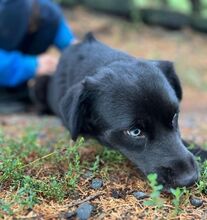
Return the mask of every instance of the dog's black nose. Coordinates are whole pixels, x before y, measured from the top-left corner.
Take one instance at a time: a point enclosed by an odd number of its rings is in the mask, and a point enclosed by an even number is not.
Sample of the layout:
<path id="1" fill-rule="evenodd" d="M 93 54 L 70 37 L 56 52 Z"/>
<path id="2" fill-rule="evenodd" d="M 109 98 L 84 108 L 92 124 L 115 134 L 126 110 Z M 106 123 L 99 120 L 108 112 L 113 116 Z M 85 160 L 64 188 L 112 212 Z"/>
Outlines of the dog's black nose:
<path id="1" fill-rule="evenodd" d="M 178 186 L 182 187 L 183 186 L 190 186 L 194 184 L 198 179 L 199 175 L 198 168 L 197 164 L 193 155 L 190 153 L 187 158 L 183 161 L 181 161 L 176 165 L 180 165 L 181 166 L 177 166 L 177 171 L 178 169 L 177 176 L 175 179 L 175 185 Z M 180 174 L 179 172 L 180 170 Z"/>
<path id="2" fill-rule="evenodd" d="M 165 181 L 162 182 L 174 188 L 177 187 L 190 186 L 194 184 L 198 179 L 199 175 L 198 167 L 196 162 L 192 154 L 190 153 L 184 157 L 179 159 L 172 160 L 168 162 L 168 166 L 161 169 L 163 171 L 161 172 L 160 173 L 162 178 L 160 179 Z"/>
<path id="3" fill-rule="evenodd" d="M 175 179 L 174 185 L 176 186 L 174 187 L 180 187 L 187 186 L 185 187 L 192 186 L 198 179 L 198 174 L 197 172 L 193 172 L 191 175 L 187 175 L 180 178 Z"/>

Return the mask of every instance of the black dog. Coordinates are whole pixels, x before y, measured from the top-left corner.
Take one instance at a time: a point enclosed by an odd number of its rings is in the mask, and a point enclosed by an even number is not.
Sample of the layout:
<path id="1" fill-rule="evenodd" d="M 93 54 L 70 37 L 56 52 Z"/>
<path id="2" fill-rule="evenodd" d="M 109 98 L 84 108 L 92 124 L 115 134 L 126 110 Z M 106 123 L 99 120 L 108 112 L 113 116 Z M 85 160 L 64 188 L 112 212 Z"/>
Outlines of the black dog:
<path id="1" fill-rule="evenodd" d="M 62 56 L 56 73 L 49 83 L 47 90 L 47 101 L 50 108 L 56 114 L 60 116 L 65 126 L 69 129 L 72 139 L 75 140 L 80 135 L 94 138 L 104 145 L 117 149 L 132 161 L 145 175 L 155 172 L 158 174 L 158 181 L 163 184 L 166 188 L 180 186 L 188 186 L 193 184 L 197 180 L 199 175 L 197 165 L 194 157 L 187 149 L 184 145 L 181 139 L 178 126 L 179 104 L 182 97 L 181 85 L 171 62 L 167 61 L 154 61 L 135 58 L 127 54 L 111 48 L 99 42 L 89 33 L 82 42 L 67 49 Z"/>

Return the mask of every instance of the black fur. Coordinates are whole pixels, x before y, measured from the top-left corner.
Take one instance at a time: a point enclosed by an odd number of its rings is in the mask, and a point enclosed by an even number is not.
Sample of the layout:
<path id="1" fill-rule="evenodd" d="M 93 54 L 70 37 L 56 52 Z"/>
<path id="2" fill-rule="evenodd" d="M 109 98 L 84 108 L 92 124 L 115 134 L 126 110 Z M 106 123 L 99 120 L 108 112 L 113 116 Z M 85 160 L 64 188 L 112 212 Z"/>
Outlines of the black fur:
<path id="1" fill-rule="evenodd" d="M 30 81 L 29 86 L 29 93 L 31 100 L 35 103 L 37 110 L 39 114 L 50 114 L 52 113 L 47 101 L 47 96 L 48 86 L 50 79 L 50 75 L 43 75 L 45 76 L 40 76 L 35 78 L 35 80 Z"/>
<path id="2" fill-rule="evenodd" d="M 111 48 L 98 41 L 89 33 L 81 43 L 72 46 L 65 50 L 62 56 L 56 73 L 49 83 L 47 97 L 47 102 L 54 113 L 60 116 L 64 124 L 70 132 L 73 140 L 76 140 L 79 135 L 88 136 L 96 139 L 105 145 L 117 149 L 129 158 L 146 175 L 153 172 L 158 173 L 158 181 L 168 187 L 185 186 L 193 184 L 198 178 L 198 169 L 194 158 L 184 145 L 181 139 L 178 125 L 179 103 L 182 98 L 182 89 L 172 63 L 168 61 L 159 61 L 138 59 L 125 53 Z"/>

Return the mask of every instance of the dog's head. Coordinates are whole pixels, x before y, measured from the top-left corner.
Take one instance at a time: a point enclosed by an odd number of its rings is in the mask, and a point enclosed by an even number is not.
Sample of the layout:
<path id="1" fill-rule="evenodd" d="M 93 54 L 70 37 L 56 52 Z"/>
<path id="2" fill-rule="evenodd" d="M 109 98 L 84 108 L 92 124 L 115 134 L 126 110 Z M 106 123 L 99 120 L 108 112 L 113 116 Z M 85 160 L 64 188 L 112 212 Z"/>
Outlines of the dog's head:
<path id="1" fill-rule="evenodd" d="M 179 102 L 182 97 L 181 87 L 172 64 L 166 61 L 151 61 L 137 60 L 128 63 L 119 61 L 98 70 L 96 75 L 89 77 L 69 90 L 62 101 L 60 109 L 65 126 L 70 130 L 73 139 L 76 139 L 78 135 L 88 135 L 94 137 L 104 144 L 119 150 L 135 164 L 146 175 L 154 172 L 158 174 L 158 181 L 167 187 L 186 186 L 193 184 L 198 179 L 198 169 L 194 157 L 186 148 L 183 144 L 180 136 L 178 124 L 179 108 Z"/>

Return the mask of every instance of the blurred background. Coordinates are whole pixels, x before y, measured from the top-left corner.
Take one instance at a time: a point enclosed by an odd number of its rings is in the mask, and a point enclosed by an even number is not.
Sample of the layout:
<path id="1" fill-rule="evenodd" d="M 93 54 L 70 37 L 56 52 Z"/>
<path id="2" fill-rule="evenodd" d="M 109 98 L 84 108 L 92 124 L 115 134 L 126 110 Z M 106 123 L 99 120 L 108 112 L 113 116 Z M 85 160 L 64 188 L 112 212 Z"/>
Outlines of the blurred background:
<path id="1" fill-rule="evenodd" d="M 207 135 L 207 100 L 207 0 L 108 0 L 53 0 L 45 2 L 54 2 L 60 5 L 67 22 L 75 37 L 79 40 L 88 32 L 92 31 L 97 39 L 113 47 L 127 52 L 137 57 L 148 59 L 160 59 L 173 61 L 183 86 L 184 96 L 181 107 L 181 117 L 180 119 L 182 132 L 184 137 L 202 144 L 207 142 L 206 133 Z M 46 73 L 51 67 L 56 68 L 57 61 L 47 57 L 41 57 L 41 54 L 38 59 L 46 64 L 46 68 L 40 68 L 39 75 Z M 60 43 L 61 40 L 55 45 L 59 47 L 59 52 L 54 46 L 50 47 L 48 52 L 55 57 L 59 56 L 61 51 L 66 45 Z M 74 39 L 74 37 L 67 34 L 68 39 Z M 36 2 L 44 2 L 43 0 L 39 0 Z M 12 94 L 16 95 L 16 89 Z M 6 2 L 14 2 L 10 0 L 5 1 Z M 17 0 L 21 3 L 24 0 Z M 3 104 L 3 106 L 8 106 L 8 104 Z M 43 10 L 42 14 L 47 13 Z M 4 111 L 8 112 L 7 107 Z M 41 36 L 37 42 L 40 42 Z M 44 39 L 42 44 L 44 48 Z M 0 105 L 0 110 L 3 109 Z"/>
<path id="2" fill-rule="evenodd" d="M 59 1 L 72 28 L 78 37 L 82 37 L 87 31 L 92 31 L 98 39 L 113 47 L 126 51 L 134 56 L 149 59 L 159 59 L 170 60 L 174 62 L 178 74 L 183 84 L 184 96 L 181 108 L 181 127 L 183 135 L 200 143 L 206 142 L 207 126 L 207 36 L 207 0 L 156 0 L 152 1 L 148 0 L 71 0 L 59 0 Z"/>

